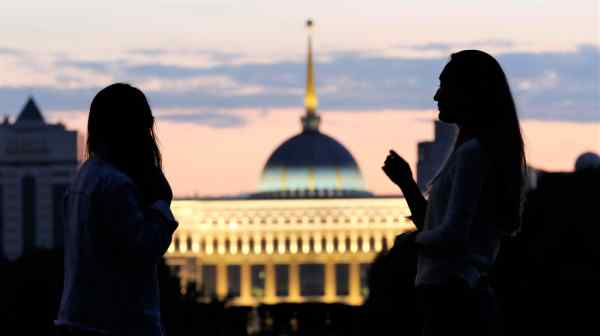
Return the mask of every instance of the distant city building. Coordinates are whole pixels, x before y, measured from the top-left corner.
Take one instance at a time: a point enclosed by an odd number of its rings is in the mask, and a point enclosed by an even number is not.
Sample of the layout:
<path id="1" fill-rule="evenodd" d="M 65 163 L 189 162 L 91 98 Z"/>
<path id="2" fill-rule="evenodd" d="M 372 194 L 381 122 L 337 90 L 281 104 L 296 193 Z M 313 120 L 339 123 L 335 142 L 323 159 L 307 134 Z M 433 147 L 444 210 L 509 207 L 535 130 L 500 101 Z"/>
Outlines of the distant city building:
<path id="1" fill-rule="evenodd" d="M 453 124 L 446 123 L 436 120 L 434 126 L 434 140 L 418 143 L 417 181 L 418 186 L 422 191 L 426 190 L 429 183 L 436 175 L 449 155 L 456 138 L 458 131 L 457 127 Z"/>
<path id="2" fill-rule="evenodd" d="M 50 124 L 45 121 L 33 98 L 29 99 L 13 124 L 6 118 L 0 126 L 0 256 L 12 260 L 39 248 L 63 247 L 62 201 L 64 192 L 76 170 L 78 164 L 77 155 L 77 132 L 66 130 L 62 124 Z"/>
<path id="3" fill-rule="evenodd" d="M 358 166 L 352 155 L 341 143 L 320 131 L 320 117 L 317 113 L 317 99 L 314 78 L 311 39 L 309 35 L 305 105 L 306 113 L 302 119 L 302 131 L 279 146 L 268 159 L 262 174 L 257 192 L 249 196 L 232 199 L 176 200 L 171 206 L 180 224 L 166 256 L 168 264 L 179 273 L 184 288 L 194 282 L 201 290 L 201 298 L 208 300 L 216 297 L 221 299 L 230 298 L 232 304 L 253 306 L 263 303 L 298 302 L 342 302 L 355 305 L 361 304 L 367 292 L 366 274 L 370 264 L 379 252 L 391 246 L 396 235 L 415 228 L 407 218 L 410 214 L 405 199 L 398 197 L 376 197 L 366 189 Z"/>

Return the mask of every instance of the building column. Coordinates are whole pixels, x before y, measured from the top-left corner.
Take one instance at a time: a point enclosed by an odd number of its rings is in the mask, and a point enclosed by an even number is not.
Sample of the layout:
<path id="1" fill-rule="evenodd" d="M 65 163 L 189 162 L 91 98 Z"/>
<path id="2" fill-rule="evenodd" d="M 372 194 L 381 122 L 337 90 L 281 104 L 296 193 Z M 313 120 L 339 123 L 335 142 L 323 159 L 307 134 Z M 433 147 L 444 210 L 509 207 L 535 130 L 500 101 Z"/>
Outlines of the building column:
<path id="1" fill-rule="evenodd" d="M 253 299 L 251 293 L 251 270 L 249 262 L 243 262 L 241 265 L 240 300 L 240 305 L 252 305 Z"/>
<path id="2" fill-rule="evenodd" d="M 299 266 L 297 261 L 291 261 L 289 265 L 289 301 L 295 302 L 299 302 L 301 298 L 300 293 L 300 281 Z"/>
<path id="3" fill-rule="evenodd" d="M 217 284 L 216 293 L 218 298 L 222 300 L 226 297 L 227 293 L 227 265 L 222 263 L 220 263 L 216 265 L 217 273 Z"/>
<path id="4" fill-rule="evenodd" d="M 266 303 L 271 304 L 276 303 L 275 282 L 275 268 L 273 262 L 267 262 L 265 265 L 265 297 L 264 299 Z"/>
<path id="5" fill-rule="evenodd" d="M 361 304 L 362 300 L 360 293 L 360 264 L 356 260 L 352 260 L 349 267 L 349 277 L 350 275 L 349 284 L 349 292 L 348 303 L 353 305 L 357 305 Z"/>
<path id="6" fill-rule="evenodd" d="M 324 264 L 325 270 L 325 277 L 324 281 L 325 281 L 324 285 L 325 293 L 324 302 L 334 302 L 336 299 L 336 285 L 335 268 L 335 264 L 333 260 L 329 260 Z"/>
<path id="7" fill-rule="evenodd" d="M 180 289 L 182 294 L 185 294 L 187 290 L 188 276 L 190 272 L 188 261 L 189 260 L 185 259 L 180 267 L 179 274 L 178 274 L 180 281 Z"/>

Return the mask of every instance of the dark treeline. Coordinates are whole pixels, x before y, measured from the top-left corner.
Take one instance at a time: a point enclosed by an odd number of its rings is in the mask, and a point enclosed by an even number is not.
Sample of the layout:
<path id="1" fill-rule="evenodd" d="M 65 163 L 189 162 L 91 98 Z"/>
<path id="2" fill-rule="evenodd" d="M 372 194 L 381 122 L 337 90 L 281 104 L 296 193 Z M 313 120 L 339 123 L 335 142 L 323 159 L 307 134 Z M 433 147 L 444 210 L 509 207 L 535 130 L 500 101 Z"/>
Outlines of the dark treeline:
<path id="1" fill-rule="evenodd" d="M 491 277 L 501 308 L 505 335 L 584 334 L 599 329 L 596 314 L 600 300 L 598 286 L 600 282 L 600 246 L 597 241 L 600 236 L 600 170 L 588 169 L 572 173 L 542 173 L 538 180 L 537 187 L 529 192 L 525 209 L 523 230 L 520 235 L 504 242 L 494 272 Z M 191 287 L 182 294 L 179 279 L 164 263 L 160 263 L 161 309 L 166 331 L 170 336 L 211 335 L 382 335 L 394 330 L 403 335 L 418 335 L 421 326 L 414 296 L 415 248 L 400 241 L 394 248 L 378 257 L 370 269 L 370 296 L 363 307 L 352 307 L 340 304 L 293 304 L 263 305 L 256 309 L 228 306 L 226 302 L 215 300 L 211 303 L 198 302 L 200 292 Z M 62 289 L 63 259 L 61 251 L 39 251 L 9 263 L 0 261 L 0 326 L 2 335 L 53 335 L 52 322 L 56 315 Z"/>

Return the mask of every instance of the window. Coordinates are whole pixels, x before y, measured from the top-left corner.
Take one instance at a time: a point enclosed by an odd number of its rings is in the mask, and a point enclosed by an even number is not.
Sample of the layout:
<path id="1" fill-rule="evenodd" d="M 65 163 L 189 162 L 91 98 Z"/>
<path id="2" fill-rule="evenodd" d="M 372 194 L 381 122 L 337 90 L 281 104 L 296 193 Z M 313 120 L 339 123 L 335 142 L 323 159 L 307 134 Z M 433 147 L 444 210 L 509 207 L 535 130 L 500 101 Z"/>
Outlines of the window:
<path id="1" fill-rule="evenodd" d="M 276 296 L 281 297 L 287 297 L 289 294 L 289 266 L 285 264 L 276 264 L 275 267 L 275 278 L 276 292 Z"/>
<path id="2" fill-rule="evenodd" d="M 367 297 L 369 293 L 368 284 L 368 275 L 370 266 L 371 265 L 367 263 L 363 263 L 361 264 L 360 265 L 360 293 L 363 297 Z"/>
<path id="3" fill-rule="evenodd" d="M 291 241 L 289 238 L 286 238 L 285 241 L 285 251 L 288 252 L 290 251 Z"/>
<path id="4" fill-rule="evenodd" d="M 300 291 L 302 296 L 309 297 L 321 296 L 324 295 L 324 266 L 321 264 L 300 264 Z"/>
<path id="5" fill-rule="evenodd" d="M 266 251 L 267 242 L 265 238 L 262 238 L 260 241 L 261 250 L 262 252 Z"/>
<path id="6" fill-rule="evenodd" d="M 265 265 L 251 265 L 251 292 L 253 297 L 260 298 L 264 297 L 265 293 L 265 280 L 266 276 L 265 271 Z"/>
<path id="7" fill-rule="evenodd" d="M 211 298 L 216 296 L 216 265 L 202 265 L 202 278 L 201 291 L 202 295 L 206 298 Z"/>
<path id="8" fill-rule="evenodd" d="M 338 296 L 345 296 L 349 295 L 349 264 L 336 264 L 335 267 L 336 294 Z"/>
<path id="9" fill-rule="evenodd" d="M 36 182 L 34 177 L 31 176 L 27 176 L 22 179 L 22 201 L 21 206 L 22 212 L 23 234 L 23 251 L 25 255 L 35 249 L 36 231 L 36 220 L 37 214 L 36 210 L 37 206 L 36 201 Z"/>
<path id="10" fill-rule="evenodd" d="M 64 199 L 66 190 L 68 186 L 65 184 L 58 184 L 52 186 L 52 195 L 53 217 L 53 230 L 54 248 L 60 248 L 64 247 L 64 224 L 63 220 L 64 216 Z"/>
<path id="11" fill-rule="evenodd" d="M 175 237 L 174 242 L 174 247 L 175 251 L 180 252 L 180 241 L 179 237 Z"/>
<path id="12" fill-rule="evenodd" d="M 188 236 L 186 240 L 186 250 L 188 251 L 192 251 L 192 238 Z"/>
<path id="13" fill-rule="evenodd" d="M 240 265 L 227 265 L 227 273 L 228 295 L 230 297 L 240 297 L 241 279 L 241 269 Z"/>
<path id="14" fill-rule="evenodd" d="M 345 248 L 346 250 L 350 250 L 351 244 L 351 239 L 348 237 L 346 237 L 345 240 Z"/>

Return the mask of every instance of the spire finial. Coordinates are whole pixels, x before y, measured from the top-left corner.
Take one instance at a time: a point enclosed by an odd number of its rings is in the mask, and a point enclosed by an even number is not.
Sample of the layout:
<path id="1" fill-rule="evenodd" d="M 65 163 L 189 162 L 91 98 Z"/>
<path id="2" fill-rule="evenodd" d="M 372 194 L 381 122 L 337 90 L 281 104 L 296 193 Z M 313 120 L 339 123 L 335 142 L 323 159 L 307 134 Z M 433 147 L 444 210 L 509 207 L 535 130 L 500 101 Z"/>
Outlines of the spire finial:
<path id="1" fill-rule="evenodd" d="M 312 52 L 312 34 L 314 23 L 312 19 L 308 19 L 306 22 L 306 26 L 308 31 L 308 44 L 307 63 L 306 86 L 306 91 L 304 101 L 306 111 L 306 115 L 302 119 L 304 130 L 318 130 L 320 119 L 316 112 L 318 101 L 316 93 Z"/>

